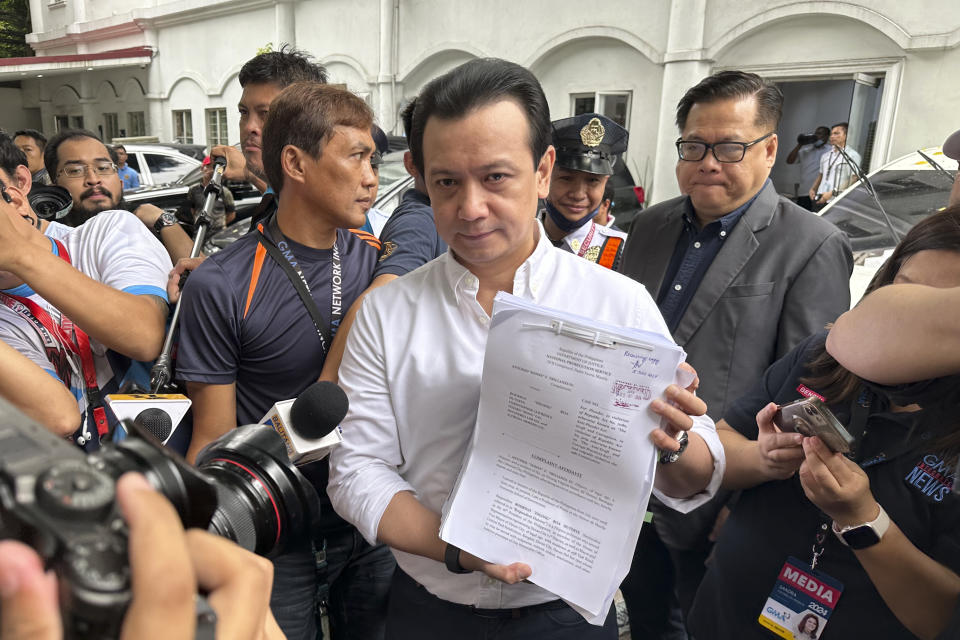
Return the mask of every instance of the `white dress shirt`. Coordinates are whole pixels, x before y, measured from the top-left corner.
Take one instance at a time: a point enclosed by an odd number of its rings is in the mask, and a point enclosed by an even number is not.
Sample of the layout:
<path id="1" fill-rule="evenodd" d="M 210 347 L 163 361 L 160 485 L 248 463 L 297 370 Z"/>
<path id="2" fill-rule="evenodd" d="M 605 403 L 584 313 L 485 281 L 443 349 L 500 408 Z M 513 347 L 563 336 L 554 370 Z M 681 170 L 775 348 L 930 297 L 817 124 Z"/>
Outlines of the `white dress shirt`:
<path id="1" fill-rule="evenodd" d="M 354 524 L 368 541 L 375 542 L 381 517 L 396 492 L 410 491 L 429 509 L 439 514 L 457 479 L 474 430 L 479 402 L 481 377 L 490 318 L 476 299 L 479 280 L 456 260 L 450 251 L 386 287 L 377 288 L 367 297 L 350 332 L 340 372 L 340 383 L 348 396 L 351 409 L 342 423 L 343 443 L 331 454 L 328 493 L 338 514 Z M 645 288 L 631 279 L 553 247 L 538 222 L 539 241 L 533 254 L 516 271 L 512 293 L 544 306 L 578 313 L 604 322 L 643 329 L 669 336 L 665 323 Z M 394 550 L 399 566 L 433 594 L 448 601 L 492 609 L 520 607 L 555 600 L 557 596 L 533 584 L 506 585 L 479 572 L 460 575 L 450 573 L 440 561 Z M 705 440 L 714 460 L 714 472 L 706 491 L 681 501 L 655 492 L 667 505 L 686 512 L 705 502 L 718 490 L 726 460 L 712 420 L 696 417 L 693 430 Z"/>
<path id="2" fill-rule="evenodd" d="M 835 146 L 831 146 L 829 151 L 823 153 L 820 159 L 820 172 L 822 179 L 817 191 L 817 196 L 832 191 L 842 191 L 846 184 L 855 173 L 854 169 Z M 862 159 L 856 150 L 849 146 L 844 148 L 844 152 L 859 166 Z"/>

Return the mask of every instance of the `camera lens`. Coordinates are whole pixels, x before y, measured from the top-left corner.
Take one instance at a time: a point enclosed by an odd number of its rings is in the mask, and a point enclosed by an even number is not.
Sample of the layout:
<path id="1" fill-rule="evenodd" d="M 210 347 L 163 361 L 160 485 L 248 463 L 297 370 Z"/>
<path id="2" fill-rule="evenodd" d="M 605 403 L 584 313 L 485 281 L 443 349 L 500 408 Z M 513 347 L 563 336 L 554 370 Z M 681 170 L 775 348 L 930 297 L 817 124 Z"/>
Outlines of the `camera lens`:
<path id="1" fill-rule="evenodd" d="M 197 466 L 203 474 L 212 480 L 217 492 L 217 507 L 211 519 L 209 530 L 234 541 L 253 552 L 270 558 L 294 542 L 309 538 L 316 529 L 320 511 L 319 499 L 314 488 L 290 463 L 283 441 L 275 431 L 262 425 L 248 425 L 228 433 L 203 450 L 198 457 Z"/>
<path id="2" fill-rule="evenodd" d="M 172 502 L 185 527 L 205 528 L 259 555 L 274 556 L 293 542 L 299 542 L 317 529 L 320 513 L 320 503 L 315 489 L 290 461 L 283 440 L 272 428 L 262 425 L 247 425 L 228 432 L 202 450 L 194 468 L 167 449 L 139 423 L 128 421 L 126 426 L 131 436 L 117 444 L 115 448 L 103 448 L 97 455 L 104 457 L 119 474 L 128 470 L 141 471 Z"/>

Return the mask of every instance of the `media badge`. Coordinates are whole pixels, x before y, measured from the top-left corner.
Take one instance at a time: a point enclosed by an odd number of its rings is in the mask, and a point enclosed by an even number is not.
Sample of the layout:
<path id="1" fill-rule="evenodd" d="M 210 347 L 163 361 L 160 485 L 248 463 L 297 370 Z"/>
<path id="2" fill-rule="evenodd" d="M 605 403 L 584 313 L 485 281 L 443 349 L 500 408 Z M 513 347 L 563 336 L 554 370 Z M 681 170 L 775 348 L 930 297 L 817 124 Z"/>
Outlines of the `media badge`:
<path id="1" fill-rule="evenodd" d="M 781 569 L 772 592 L 765 603 L 758 620 L 760 624 L 780 637 L 789 640 L 814 640 L 820 637 L 830 617 L 843 590 L 843 585 L 835 579 L 819 571 L 811 569 L 810 565 L 790 556 Z"/>

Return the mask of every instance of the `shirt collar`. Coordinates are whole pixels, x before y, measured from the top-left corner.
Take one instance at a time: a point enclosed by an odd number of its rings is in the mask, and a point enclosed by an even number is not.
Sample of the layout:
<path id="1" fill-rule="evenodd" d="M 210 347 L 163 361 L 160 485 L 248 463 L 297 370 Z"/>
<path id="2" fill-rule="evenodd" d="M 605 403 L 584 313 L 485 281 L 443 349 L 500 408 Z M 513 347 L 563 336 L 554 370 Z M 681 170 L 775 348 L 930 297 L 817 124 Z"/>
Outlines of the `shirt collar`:
<path id="1" fill-rule="evenodd" d="M 729 232 L 736 224 L 770 182 L 768 177 L 757 193 L 741 206 L 726 214 L 720 218 L 704 226 L 704 230 L 709 227 L 713 228 L 719 223 L 719 230 Z M 684 212 L 684 221 L 689 228 L 697 230 L 697 222 L 691 200 L 688 195 Z"/>
<path id="2" fill-rule="evenodd" d="M 539 292 L 543 291 L 543 281 L 549 273 L 558 250 L 549 241 L 540 221 L 536 220 L 537 243 L 533 252 L 518 268 L 514 276 L 514 295 L 529 298 L 537 302 Z M 465 299 L 476 299 L 479 283 L 479 279 L 454 258 L 452 248 L 448 250 L 441 258 L 447 283 L 455 297 L 458 305 Z"/>

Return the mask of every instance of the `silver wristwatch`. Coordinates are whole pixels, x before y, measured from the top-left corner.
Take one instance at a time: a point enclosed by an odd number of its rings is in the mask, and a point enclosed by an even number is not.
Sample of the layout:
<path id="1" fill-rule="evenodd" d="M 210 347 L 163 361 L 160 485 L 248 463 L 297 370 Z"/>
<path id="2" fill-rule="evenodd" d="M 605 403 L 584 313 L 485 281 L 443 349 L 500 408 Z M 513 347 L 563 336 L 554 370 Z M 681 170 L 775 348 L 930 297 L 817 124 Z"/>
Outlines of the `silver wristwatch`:
<path id="1" fill-rule="evenodd" d="M 689 440 L 689 436 L 687 431 L 683 430 L 676 437 L 679 444 L 679 449 L 675 451 L 664 450 L 660 450 L 658 459 L 661 464 L 668 464 L 675 463 L 680 457 L 687 447 Z"/>
<path id="2" fill-rule="evenodd" d="M 162 229 L 174 225 L 178 222 L 174 214 L 167 212 L 163 212 L 153 224 L 153 230 L 155 234 L 159 235 Z"/>

